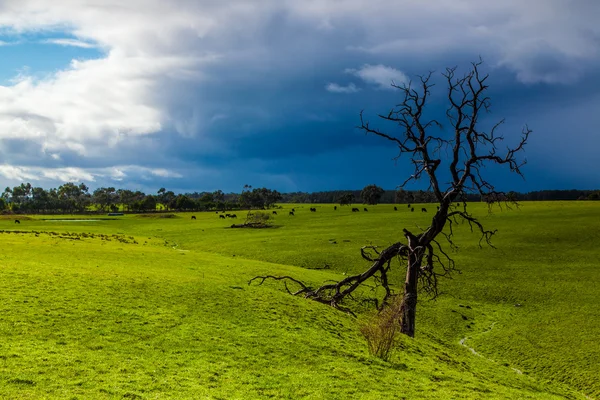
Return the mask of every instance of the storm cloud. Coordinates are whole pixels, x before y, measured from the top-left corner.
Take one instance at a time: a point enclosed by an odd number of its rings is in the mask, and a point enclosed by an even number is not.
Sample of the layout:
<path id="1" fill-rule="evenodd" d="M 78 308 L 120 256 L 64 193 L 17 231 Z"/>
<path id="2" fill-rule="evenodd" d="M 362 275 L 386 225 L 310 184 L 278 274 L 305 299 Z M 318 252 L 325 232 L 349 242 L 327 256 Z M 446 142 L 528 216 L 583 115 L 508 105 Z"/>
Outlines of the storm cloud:
<path id="1" fill-rule="evenodd" d="M 600 3 L 582 0 L 568 3 L 558 0 L 507 1 L 439 0 L 428 2 L 380 0 L 318 1 L 126 1 L 55 1 L 0 1 L 0 53 L 29 60 L 16 71 L 2 71 L 2 76 L 10 76 L 0 88 L 0 180 L 7 185 L 25 180 L 46 186 L 79 179 L 93 186 L 128 185 L 153 191 L 162 186 L 182 190 L 212 190 L 239 191 L 243 185 L 268 186 L 282 191 L 357 188 L 373 182 L 390 189 L 402 182 L 410 170 L 410 164 L 392 161 L 395 150 L 377 138 L 366 137 L 356 130 L 359 111 L 374 119 L 399 101 L 391 83 L 402 84 L 432 70 L 438 80 L 431 113 L 443 113 L 443 81 L 437 78 L 445 67 L 457 65 L 462 69 L 482 57 L 491 76 L 492 120 L 507 117 L 503 132 L 508 138 L 519 133 L 526 122 L 535 131 L 527 151 L 529 180 L 504 183 L 504 175 L 497 175 L 503 186 L 525 190 L 548 188 L 598 188 L 598 177 L 588 172 L 600 142 L 597 132 L 600 80 L 597 72 L 600 61 Z M 57 56 L 42 60 L 34 57 L 33 45 Z"/>

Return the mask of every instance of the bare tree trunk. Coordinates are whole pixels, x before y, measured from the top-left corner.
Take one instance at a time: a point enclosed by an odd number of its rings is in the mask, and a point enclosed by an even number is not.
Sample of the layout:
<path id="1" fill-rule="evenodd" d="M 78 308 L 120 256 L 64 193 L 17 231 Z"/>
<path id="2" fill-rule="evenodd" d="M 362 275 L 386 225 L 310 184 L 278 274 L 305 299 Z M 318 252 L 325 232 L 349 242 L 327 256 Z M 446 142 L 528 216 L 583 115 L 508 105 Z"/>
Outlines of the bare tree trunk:
<path id="1" fill-rule="evenodd" d="M 414 338 L 415 330 L 417 299 L 417 290 L 418 278 L 422 260 L 422 254 L 411 253 L 409 257 L 403 299 L 401 303 L 401 333 L 402 333 Z"/>
<path id="2" fill-rule="evenodd" d="M 450 104 L 446 111 L 449 124 L 450 136 L 435 137 L 431 130 L 441 129 L 448 132 L 438 120 L 426 118 L 428 101 L 434 84 L 430 82 L 431 74 L 420 76 L 416 86 L 410 83 L 392 86 L 400 91 L 403 100 L 386 114 L 379 114 L 380 118 L 400 128 L 399 134 L 390 134 L 370 126 L 360 113 L 361 130 L 388 140 L 399 148 L 399 156 L 408 156 L 414 166 L 414 173 L 400 185 L 400 189 L 410 182 L 426 178 L 438 204 L 438 209 L 428 228 L 418 230 L 417 236 L 404 228 L 402 232 L 408 243 L 397 242 L 380 252 L 376 246 L 364 246 L 361 250 L 362 257 L 372 263 L 363 273 L 347 277 L 337 282 L 324 284 L 316 290 L 291 277 L 259 276 L 248 281 L 260 280 L 260 285 L 267 279 L 290 281 L 301 287 L 298 291 L 292 292 L 286 287 L 291 294 L 304 296 L 347 312 L 353 313 L 341 303 L 365 282 L 371 280 L 385 289 L 381 304 L 378 298 L 372 299 L 377 307 L 391 307 L 393 312 L 401 316 L 400 329 L 403 334 L 414 338 L 418 292 L 419 285 L 426 295 L 438 297 L 438 277 L 447 276 L 454 270 L 454 262 L 436 239 L 441 233 L 453 249 L 454 225 L 462 221 L 481 234 L 480 241 L 491 245 L 490 240 L 496 231 L 486 230 L 478 218 L 467 211 L 467 194 L 477 193 L 485 199 L 500 203 L 514 203 L 510 196 L 496 190 L 493 185 L 482 176 L 486 165 L 506 165 L 512 171 L 522 176 L 521 169 L 527 160 L 520 161 L 517 156 L 524 148 L 532 131 L 525 125 L 519 143 L 501 156 L 499 145 L 503 139 L 497 132 L 503 120 L 485 130 L 480 129 L 479 124 L 483 113 L 489 111 L 491 100 L 486 94 L 488 74 L 480 74 L 479 68 L 483 61 L 472 63 L 472 69 L 462 77 L 456 77 L 456 68 L 450 68 L 443 74 L 448 84 L 448 100 Z M 394 295 L 387 278 L 393 259 L 407 263 L 405 286 L 400 305 L 388 302 Z M 340 205 L 350 205 L 353 201 L 351 192 L 339 198 Z M 250 187 L 246 185 L 243 193 L 247 194 Z M 438 172 L 441 165 L 445 172 Z"/>

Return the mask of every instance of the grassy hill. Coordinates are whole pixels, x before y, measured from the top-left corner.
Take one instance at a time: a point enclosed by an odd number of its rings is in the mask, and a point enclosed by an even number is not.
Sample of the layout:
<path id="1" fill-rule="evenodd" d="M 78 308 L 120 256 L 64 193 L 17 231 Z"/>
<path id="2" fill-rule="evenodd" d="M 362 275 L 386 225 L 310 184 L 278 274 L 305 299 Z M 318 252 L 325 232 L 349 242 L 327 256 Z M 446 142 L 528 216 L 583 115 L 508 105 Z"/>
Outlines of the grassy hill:
<path id="1" fill-rule="evenodd" d="M 212 398 L 216 399 L 283 398 L 409 398 L 600 398 L 598 283 L 600 251 L 595 247 L 600 240 L 600 205 L 584 202 L 525 203 L 520 210 L 488 214 L 483 205 L 473 205 L 485 223 L 499 229 L 494 248 L 478 248 L 478 237 L 463 226 L 456 235 L 460 251 L 453 254 L 462 273 L 441 282 L 444 295 L 434 302 L 420 298 L 416 339 L 403 338 L 389 363 L 371 357 L 358 328 L 369 312 L 362 306 L 358 320 L 321 304 L 288 295 L 279 283 L 247 286 L 248 279 L 260 274 L 287 274 L 315 284 L 365 268 L 358 251 L 363 244 L 387 245 L 399 239 L 400 229 L 426 225 L 432 213 L 410 213 L 407 209 L 384 205 L 369 207 L 369 212 L 351 213 L 348 207 L 334 211 L 331 205 L 317 205 L 317 213 L 309 213 L 309 205 L 297 205 L 294 218 L 279 210 L 273 229 L 230 229 L 231 220 L 221 220 L 215 213 L 181 214 L 173 218 L 126 217 L 86 222 L 22 219 L 18 226 L 9 218 L 0 220 L 0 398 Z M 392 277 L 397 285 L 403 281 L 400 273 Z"/>

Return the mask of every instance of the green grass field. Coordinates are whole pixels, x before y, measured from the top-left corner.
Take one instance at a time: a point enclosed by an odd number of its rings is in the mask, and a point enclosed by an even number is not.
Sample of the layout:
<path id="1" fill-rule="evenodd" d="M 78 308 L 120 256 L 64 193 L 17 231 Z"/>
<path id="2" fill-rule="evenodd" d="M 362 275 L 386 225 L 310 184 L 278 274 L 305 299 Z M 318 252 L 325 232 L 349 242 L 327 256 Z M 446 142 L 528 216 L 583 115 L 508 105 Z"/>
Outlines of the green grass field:
<path id="1" fill-rule="evenodd" d="M 497 249 L 478 247 L 478 237 L 464 225 L 455 232 L 459 251 L 452 254 L 461 273 L 441 282 L 442 296 L 436 301 L 420 298 L 416 339 L 401 338 L 389 363 L 370 356 L 358 326 L 370 313 L 357 305 L 357 319 L 318 303 L 290 296 L 278 282 L 247 286 L 248 279 L 260 274 L 287 274 L 314 284 L 365 268 L 358 249 L 365 244 L 387 245 L 400 239 L 401 228 L 425 227 L 432 215 L 386 205 L 369 206 L 369 212 L 351 213 L 347 206 L 334 211 L 332 205 L 316 205 L 317 213 L 308 212 L 311 205 L 289 205 L 278 211 L 273 229 L 230 229 L 232 220 L 222 220 L 214 213 L 177 214 L 174 218 L 129 216 L 85 222 L 51 220 L 76 217 L 37 216 L 0 219 L 0 399 L 105 399 L 122 398 L 157 399 L 245 399 L 276 398 L 341 399 L 422 398 L 455 399 L 600 398 L 600 204 L 592 202 L 523 203 L 520 209 L 489 214 L 483 204 L 470 205 L 488 226 L 500 230 L 494 240 Z M 393 279 L 397 286 L 403 279 L 400 267 Z M 296 208 L 296 217 L 287 216 L 290 207 Z"/>

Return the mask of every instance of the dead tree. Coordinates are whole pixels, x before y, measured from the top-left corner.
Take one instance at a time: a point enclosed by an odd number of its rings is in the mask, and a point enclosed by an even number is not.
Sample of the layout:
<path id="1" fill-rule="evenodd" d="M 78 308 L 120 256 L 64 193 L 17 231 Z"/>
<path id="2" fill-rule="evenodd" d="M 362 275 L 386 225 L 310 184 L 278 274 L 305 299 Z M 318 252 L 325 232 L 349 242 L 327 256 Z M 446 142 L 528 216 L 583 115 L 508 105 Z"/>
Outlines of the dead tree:
<path id="1" fill-rule="evenodd" d="M 378 115 L 381 119 L 394 125 L 399 132 L 390 134 L 372 126 L 360 116 L 360 129 L 366 133 L 386 139 L 398 147 L 399 151 L 397 158 L 408 157 L 414 166 L 414 172 L 400 187 L 412 181 L 427 180 L 439 206 L 428 227 L 416 233 L 403 228 L 404 239 L 382 250 L 370 245 L 361 249 L 362 257 L 371 263 L 370 267 L 360 274 L 349 276 L 338 282 L 325 284 L 318 288 L 311 288 L 296 280 L 288 277 L 278 277 L 284 280 L 291 280 L 300 285 L 300 289 L 292 293 L 324 303 L 345 311 L 351 311 L 341 303 L 368 279 L 374 279 L 383 287 L 384 293 L 381 305 L 386 306 L 393 293 L 387 280 L 393 260 L 398 259 L 407 266 L 401 304 L 401 332 L 412 337 L 415 333 L 416 313 L 419 287 L 434 298 L 438 295 L 438 278 L 454 271 L 455 264 L 438 239 L 440 235 L 453 248 L 453 225 L 464 221 L 481 235 L 480 242 L 489 244 L 496 231 L 486 229 L 477 218 L 468 211 L 467 194 L 478 194 L 483 198 L 502 204 L 510 202 L 511 198 L 498 191 L 482 174 L 486 164 L 506 165 L 512 172 L 522 176 L 521 168 L 527 161 L 518 159 L 518 154 L 523 150 L 532 131 L 525 125 L 517 143 L 500 154 L 499 144 L 505 139 L 497 131 L 505 120 L 501 120 L 488 130 L 482 130 L 479 125 L 483 115 L 490 111 L 490 98 L 486 95 L 488 75 L 480 72 L 482 62 L 478 61 L 465 75 L 457 76 L 456 68 L 448 68 L 442 75 L 447 84 L 447 99 L 449 104 L 446 113 L 448 129 L 435 119 L 427 119 L 426 108 L 432 88 L 431 73 L 419 77 L 417 84 L 392 85 L 401 94 L 401 102 L 386 114 Z M 451 178 L 447 184 L 440 181 L 442 167 Z M 256 277 L 264 280 L 271 277 Z"/>

